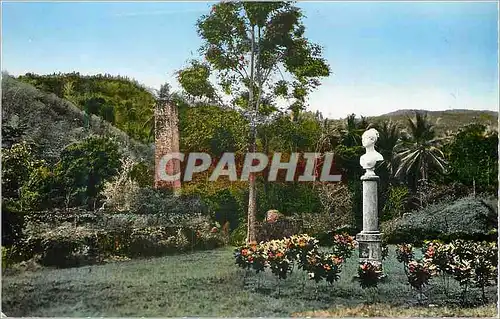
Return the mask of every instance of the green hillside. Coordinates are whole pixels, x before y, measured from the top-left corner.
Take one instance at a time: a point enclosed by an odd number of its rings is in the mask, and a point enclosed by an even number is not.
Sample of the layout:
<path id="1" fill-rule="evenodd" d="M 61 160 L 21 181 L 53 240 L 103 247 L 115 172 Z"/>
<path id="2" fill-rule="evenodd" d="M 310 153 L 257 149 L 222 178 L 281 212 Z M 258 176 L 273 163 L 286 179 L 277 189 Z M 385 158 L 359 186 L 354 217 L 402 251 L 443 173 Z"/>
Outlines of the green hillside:
<path id="1" fill-rule="evenodd" d="M 105 135 L 115 137 L 122 149 L 126 151 L 133 159 L 152 159 L 154 148 L 130 138 L 127 134 L 96 115 L 90 115 L 87 131 L 85 127 L 85 114 L 71 102 L 60 98 L 53 94 L 45 93 L 28 84 L 17 80 L 3 73 L 2 82 L 2 123 L 17 127 L 25 127 L 25 139 L 38 145 L 42 157 L 48 161 L 52 161 L 57 159 L 61 150 L 69 144 L 80 140 L 91 134 Z"/>
<path id="2" fill-rule="evenodd" d="M 80 109 L 92 114 L 97 115 L 134 138 L 144 142 L 151 142 L 155 138 L 152 134 L 152 124 L 151 119 L 154 113 L 155 96 L 152 91 L 130 78 L 106 74 L 82 75 L 77 72 L 72 73 L 40 75 L 30 73 L 17 77 L 18 80 L 32 85 L 43 92 L 52 93 L 71 102 Z"/>
<path id="3" fill-rule="evenodd" d="M 415 112 L 426 112 L 430 121 L 434 124 L 437 134 L 442 135 L 448 132 L 457 132 L 462 127 L 471 123 L 480 123 L 486 125 L 491 129 L 498 130 L 498 113 L 493 111 L 467 110 L 456 109 L 456 110 L 435 111 L 417 110 L 399 110 L 378 116 L 366 117 L 366 120 L 370 123 L 376 123 L 380 121 L 390 120 L 402 124 L 403 129 L 406 126 L 408 117 L 414 118 Z M 333 119 L 332 122 L 338 124 L 344 123 L 346 119 Z"/>

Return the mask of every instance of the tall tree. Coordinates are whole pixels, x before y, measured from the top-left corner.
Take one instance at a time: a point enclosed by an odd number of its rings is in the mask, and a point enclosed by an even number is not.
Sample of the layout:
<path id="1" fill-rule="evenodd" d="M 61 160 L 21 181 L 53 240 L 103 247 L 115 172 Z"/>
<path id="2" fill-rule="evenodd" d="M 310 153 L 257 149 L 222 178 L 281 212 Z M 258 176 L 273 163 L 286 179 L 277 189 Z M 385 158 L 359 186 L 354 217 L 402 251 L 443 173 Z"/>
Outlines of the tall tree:
<path id="1" fill-rule="evenodd" d="M 396 177 L 418 176 L 415 186 L 422 180 L 425 184 L 428 180 L 430 171 L 434 169 L 438 172 L 442 173 L 446 171 L 444 154 L 439 147 L 441 139 L 437 138 L 432 123 L 427 119 L 427 113 L 415 112 L 415 120 L 408 118 L 407 122 L 409 131 L 409 135 L 404 137 L 398 147 L 399 151 L 396 156 L 398 163 L 398 168 L 395 173 Z"/>
<path id="2" fill-rule="evenodd" d="M 291 101 L 289 108 L 295 112 L 304 108 L 307 95 L 313 89 L 320 85 L 319 79 L 330 74 L 329 66 L 322 57 L 322 48 L 304 37 L 305 27 L 302 21 L 303 15 L 300 9 L 294 6 L 292 2 L 246 2 L 236 1 L 219 3 L 213 6 L 210 13 L 201 17 L 197 22 L 198 33 L 203 42 L 200 52 L 205 57 L 205 63 L 193 62 L 186 69 L 179 71 L 178 79 L 182 87 L 193 96 L 204 97 L 223 104 L 223 95 L 231 96 L 233 106 L 238 106 L 248 111 L 251 121 L 249 152 L 256 152 L 257 120 L 264 118 L 277 108 L 273 105 L 274 96 L 284 97 Z M 247 242 L 255 242 L 256 202 L 256 184 L 255 177 L 252 173 L 249 178 L 249 189 Z M 213 71 L 218 83 L 209 83 Z"/>

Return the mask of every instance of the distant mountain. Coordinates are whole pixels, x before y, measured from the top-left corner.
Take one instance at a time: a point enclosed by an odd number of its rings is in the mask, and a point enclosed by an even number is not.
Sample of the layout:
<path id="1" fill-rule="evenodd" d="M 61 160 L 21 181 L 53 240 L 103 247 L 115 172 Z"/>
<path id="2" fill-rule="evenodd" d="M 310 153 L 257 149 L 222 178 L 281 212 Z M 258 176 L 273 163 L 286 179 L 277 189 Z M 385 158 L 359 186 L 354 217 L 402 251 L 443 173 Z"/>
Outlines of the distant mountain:
<path id="1" fill-rule="evenodd" d="M 467 110 L 463 109 L 458 109 L 454 110 L 435 111 L 415 110 L 399 110 L 378 116 L 370 117 L 366 118 L 372 123 L 389 119 L 393 121 L 398 122 L 406 126 L 407 120 L 409 118 L 414 118 L 415 111 L 426 112 L 429 118 L 435 126 L 436 132 L 439 134 L 443 134 L 449 131 L 455 132 L 465 125 L 472 123 L 480 123 L 488 126 L 493 129 L 498 130 L 498 112 L 490 111 Z"/>

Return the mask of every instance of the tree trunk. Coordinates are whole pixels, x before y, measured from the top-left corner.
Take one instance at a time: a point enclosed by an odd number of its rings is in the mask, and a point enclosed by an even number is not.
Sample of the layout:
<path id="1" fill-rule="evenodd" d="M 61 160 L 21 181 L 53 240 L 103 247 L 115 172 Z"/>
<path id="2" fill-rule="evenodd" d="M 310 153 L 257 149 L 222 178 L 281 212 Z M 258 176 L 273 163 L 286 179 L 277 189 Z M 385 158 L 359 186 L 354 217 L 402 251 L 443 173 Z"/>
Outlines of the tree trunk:
<path id="1" fill-rule="evenodd" d="M 253 107 L 253 111 L 255 112 L 253 119 L 252 117 L 250 143 L 249 152 L 256 152 L 256 127 L 255 118 L 257 105 L 254 102 L 254 76 L 255 66 L 254 62 L 255 58 L 255 28 L 256 27 L 252 26 L 251 41 L 251 52 L 250 75 L 249 100 L 249 106 Z M 255 227 L 256 217 L 256 182 L 254 173 L 249 173 L 249 193 L 247 228 L 247 235 L 246 242 L 251 243 L 256 241 Z"/>
<path id="2" fill-rule="evenodd" d="M 475 178 L 473 178 L 473 197 L 477 196 L 476 195 L 476 187 Z"/>

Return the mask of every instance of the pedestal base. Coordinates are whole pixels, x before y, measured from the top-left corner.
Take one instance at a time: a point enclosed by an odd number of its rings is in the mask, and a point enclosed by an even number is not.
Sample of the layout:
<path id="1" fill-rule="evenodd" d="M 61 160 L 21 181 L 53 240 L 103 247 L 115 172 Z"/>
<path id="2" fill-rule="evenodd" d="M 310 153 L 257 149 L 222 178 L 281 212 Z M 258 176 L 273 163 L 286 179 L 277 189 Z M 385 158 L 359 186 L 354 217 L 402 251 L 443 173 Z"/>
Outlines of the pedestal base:
<path id="1" fill-rule="evenodd" d="M 363 232 L 356 235 L 356 239 L 359 245 L 359 256 L 360 262 L 369 261 L 375 261 L 381 263 L 382 261 L 381 236 L 382 234 L 379 232 Z"/>

